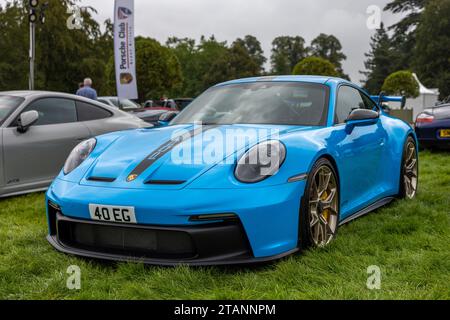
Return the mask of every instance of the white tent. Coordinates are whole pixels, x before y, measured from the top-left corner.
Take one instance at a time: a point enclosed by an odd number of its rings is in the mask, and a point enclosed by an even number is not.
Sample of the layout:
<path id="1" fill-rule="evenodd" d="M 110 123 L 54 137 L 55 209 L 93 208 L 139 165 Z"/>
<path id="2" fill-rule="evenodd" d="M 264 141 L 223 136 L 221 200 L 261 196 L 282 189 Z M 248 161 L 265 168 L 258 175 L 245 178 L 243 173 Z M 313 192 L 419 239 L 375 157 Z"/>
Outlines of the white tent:
<path id="1" fill-rule="evenodd" d="M 427 108 L 434 107 L 439 97 L 439 89 L 429 89 L 424 86 L 419 80 L 416 74 L 414 73 L 412 74 L 419 85 L 419 90 L 420 94 L 417 98 L 411 99 L 407 99 L 405 108 L 413 110 L 413 121 L 417 116 L 417 115 Z"/>

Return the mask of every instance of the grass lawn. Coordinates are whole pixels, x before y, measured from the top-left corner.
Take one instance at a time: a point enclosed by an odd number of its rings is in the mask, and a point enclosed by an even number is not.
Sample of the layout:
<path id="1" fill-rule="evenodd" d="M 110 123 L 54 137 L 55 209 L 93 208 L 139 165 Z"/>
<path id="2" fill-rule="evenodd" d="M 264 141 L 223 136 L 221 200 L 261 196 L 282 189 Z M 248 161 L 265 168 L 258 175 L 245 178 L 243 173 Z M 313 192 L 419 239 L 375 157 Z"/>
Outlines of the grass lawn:
<path id="1" fill-rule="evenodd" d="M 422 152 L 420 156 L 420 189 L 417 198 L 412 201 L 397 201 L 373 213 L 340 228 L 338 237 L 328 248 L 311 250 L 268 265 L 249 268 L 227 268 L 223 267 L 197 268 L 182 267 L 172 268 L 151 267 L 133 263 L 102 263 L 73 257 L 56 252 L 45 240 L 47 231 L 43 193 L 0 200 L 0 299 L 450 299 L 450 153 L 438 153 Z M 367 268 L 370 264 L 381 267 L 381 290 L 370 290 L 366 288 Z M 81 269 L 81 290 L 66 289 L 67 269 L 69 265 L 78 265 Z"/>

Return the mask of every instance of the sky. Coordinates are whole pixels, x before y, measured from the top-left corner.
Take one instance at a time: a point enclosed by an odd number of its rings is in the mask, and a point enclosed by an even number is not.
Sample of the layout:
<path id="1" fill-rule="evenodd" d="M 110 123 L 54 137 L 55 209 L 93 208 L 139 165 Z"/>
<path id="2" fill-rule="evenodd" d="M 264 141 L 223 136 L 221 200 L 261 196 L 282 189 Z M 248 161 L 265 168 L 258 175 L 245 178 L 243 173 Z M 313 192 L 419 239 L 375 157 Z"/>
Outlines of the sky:
<path id="1" fill-rule="evenodd" d="M 271 43 L 274 38 L 281 35 L 302 36 L 308 44 L 320 33 L 333 34 L 340 40 L 347 59 L 343 64 L 344 72 L 350 75 L 351 80 L 357 83 L 364 77 L 358 71 L 364 69 L 364 53 L 369 51 L 370 37 L 376 31 L 368 28 L 366 23 L 370 16 L 367 12 L 368 7 L 375 5 L 382 9 L 390 0 L 235 0 L 135 0 L 135 21 L 136 35 L 148 36 L 156 39 L 163 43 L 171 36 L 199 39 L 203 35 L 208 36 L 214 34 L 218 40 L 230 43 L 239 37 L 243 37 L 248 34 L 256 36 L 261 43 L 266 57 L 270 59 Z M 81 0 L 80 6 L 93 6 L 99 13 L 93 16 L 100 22 L 113 17 L 114 0 Z M 398 21 L 399 16 L 385 12 L 381 12 L 381 21 L 388 26 Z M 266 69 L 271 66 L 267 62 Z"/>

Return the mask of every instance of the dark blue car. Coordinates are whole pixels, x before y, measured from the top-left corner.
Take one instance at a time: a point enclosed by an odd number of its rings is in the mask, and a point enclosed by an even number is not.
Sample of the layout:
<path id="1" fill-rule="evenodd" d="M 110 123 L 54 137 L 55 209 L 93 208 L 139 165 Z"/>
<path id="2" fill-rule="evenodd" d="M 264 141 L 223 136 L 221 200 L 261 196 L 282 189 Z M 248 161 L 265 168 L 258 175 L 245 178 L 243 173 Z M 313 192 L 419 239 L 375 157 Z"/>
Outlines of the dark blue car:
<path id="1" fill-rule="evenodd" d="M 415 130 L 419 141 L 419 145 L 424 148 L 433 148 L 450 149 L 450 104 L 444 104 L 431 108 L 427 109 L 417 116 Z"/>

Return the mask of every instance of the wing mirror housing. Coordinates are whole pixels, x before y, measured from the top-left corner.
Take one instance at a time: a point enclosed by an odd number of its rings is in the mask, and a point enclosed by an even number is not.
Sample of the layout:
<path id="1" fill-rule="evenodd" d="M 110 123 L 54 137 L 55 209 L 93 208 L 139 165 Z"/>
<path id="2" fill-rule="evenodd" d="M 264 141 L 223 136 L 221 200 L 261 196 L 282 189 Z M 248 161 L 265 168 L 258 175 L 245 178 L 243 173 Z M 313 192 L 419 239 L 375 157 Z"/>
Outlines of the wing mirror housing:
<path id="1" fill-rule="evenodd" d="M 350 114 L 346 120 L 346 132 L 349 134 L 353 131 L 354 127 L 359 126 L 365 126 L 374 124 L 378 121 L 379 117 L 379 113 L 375 111 L 367 109 L 354 109 Z"/>
<path id="2" fill-rule="evenodd" d="M 159 118 L 159 125 L 164 126 L 168 125 L 170 121 L 172 121 L 178 113 L 176 112 L 168 112 L 161 114 Z"/>
<path id="3" fill-rule="evenodd" d="M 31 110 L 23 113 L 19 116 L 17 123 L 17 130 L 21 133 L 25 133 L 29 128 L 31 126 L 38 121 L 39 117 L 39 113 L 35 110 Z"/>

